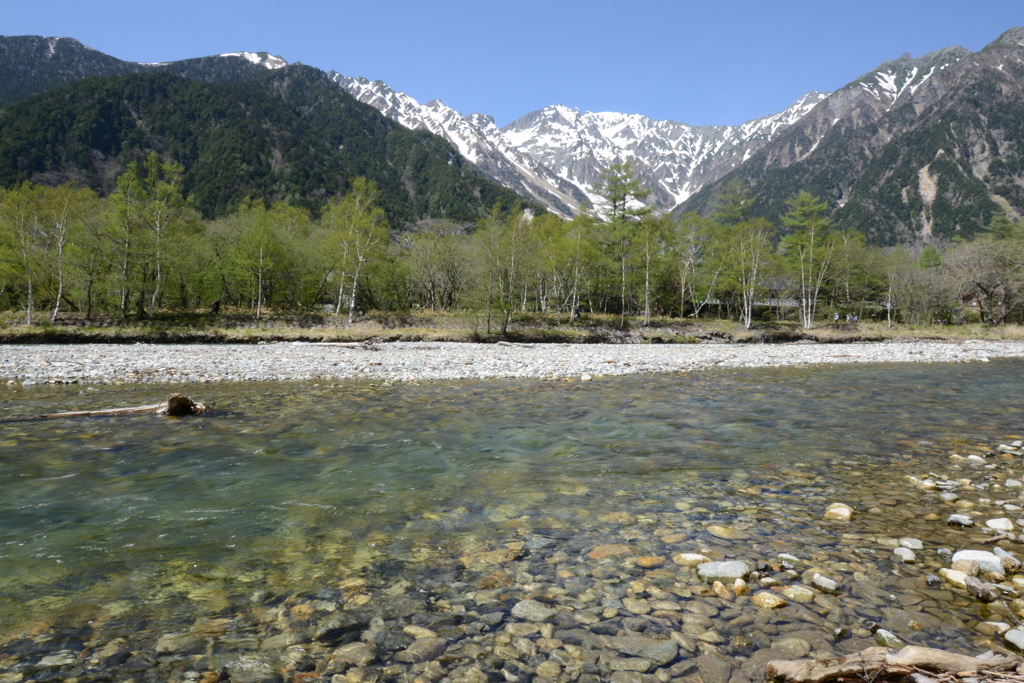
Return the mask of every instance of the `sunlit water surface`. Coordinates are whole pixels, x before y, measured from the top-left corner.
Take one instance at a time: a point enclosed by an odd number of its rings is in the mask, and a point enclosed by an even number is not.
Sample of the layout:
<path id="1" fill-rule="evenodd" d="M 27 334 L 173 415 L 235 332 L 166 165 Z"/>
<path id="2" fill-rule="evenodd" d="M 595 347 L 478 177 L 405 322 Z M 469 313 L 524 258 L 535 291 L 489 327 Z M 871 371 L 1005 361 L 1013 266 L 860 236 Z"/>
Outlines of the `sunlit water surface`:
<path id="1" fill-rule="evenodd" d="M 670 376 L 634 376 L 586 382 L 484 381 L 393 385 L 288 383 L 199 385 L 186 388 L 194 398 L 215 405 L 217 414 L 202 418 L 126 417 L 1 423 L 0 441 L 0 632 L 135 614 L 134 628 L 167 633 L 209 615 L 230 613 L 269 596 L 314 593 L 348 575 L 422 566 L 492 538 L 535 534 L 584 553 L 614 527 L 614 512 L 660 513 L 683 529 L 758 515 L 764 543 L 783 541 L 794 552 L 836 540 L 817 531 L 824 504 L 838 498 L 855 505 L 872 494 L 891 464 L 895 490 L 913 458 L 1020 432 L 1024 360 L 963 365 L 883 365 L 703 372 Z M 0 410 L 5 417 L 149 403 L 180 387 L 129 386 L 8 387 L 0 392 Z M 738 492 L 759 484 L 787 498 L 785 511 L 736 503 Z"/>

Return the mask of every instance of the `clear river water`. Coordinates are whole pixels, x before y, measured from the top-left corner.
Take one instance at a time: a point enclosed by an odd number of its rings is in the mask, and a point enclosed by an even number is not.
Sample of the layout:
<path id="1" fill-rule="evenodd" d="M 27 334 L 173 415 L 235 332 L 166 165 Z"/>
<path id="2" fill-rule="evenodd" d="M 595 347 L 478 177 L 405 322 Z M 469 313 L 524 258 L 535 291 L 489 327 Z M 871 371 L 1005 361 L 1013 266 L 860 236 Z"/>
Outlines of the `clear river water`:
<path id="1" fill-rule="evenodd" d="M 217 409 L 210 417 L 116 417 L 0 423 L 0 654 L 13 667 L 53 652 L 95 649 L 117 637 L 153 646 L 161 637 L 206 627 L 207 647 L 191 656 L 231 658 L 241 651 L 267 651 L 256 617 L 235 631 L 222 623 L 272 605 L 308 604 L 328 612 L 343 603 L 378 605 L 412 586 L 429 595 L 434 610 L 466 600 L 502 603 L 479 578 L 504 572 L 515 595 L 552 589 L 553 599 L 589 589 L 570 580 L 584 575 L 608 583 L 607 567 L 624 568 L 624 580 L 643 576 L 630 557 L 669 557 L 678 552 L 703 552 L 716 558 L 771 562 L 779 552 L 820 560 L 851 585 L 847 616 L 835 616 L 830 596 L 821 596 L 815 618 L 843 628 L 885 620 L 889 594 L 921 608 L 906 636 L 921 643 L 972 650 L 979 635 L 970 626 L 984 617 L 975 605 L 928 594 L 920 578 L 938 564 L 907 572 L 890 568 L 885 538 L 913 536 L 926 542 L 923 554 L 959 542 L 943 521 L 923 521 L 928 512 L 954 512 L 909 486 L 903 475 L 948 466 L 948 454 L 999 442 L 1023 431 L 1024 360 L 972 364 L 888 365 L 709 371 L 667 376 L 630 376 L 590 382 L 484 381 L 397 384 L 231 383 L 188 386 L 185 392 Z M 6 417 L 151 403 L 182 387 L 120 385 L 0 387 L 0 414 Z M 834 501 L 849 503 L 857 514 L 846 527 L 824 521 L 823 510 Z M 605 557 L 593 549 L 610 544 L 629 547 Z M 709 534 L 711 524 L 733 531 Z M 729 625 L 717 629 L 729 643 Z"/>

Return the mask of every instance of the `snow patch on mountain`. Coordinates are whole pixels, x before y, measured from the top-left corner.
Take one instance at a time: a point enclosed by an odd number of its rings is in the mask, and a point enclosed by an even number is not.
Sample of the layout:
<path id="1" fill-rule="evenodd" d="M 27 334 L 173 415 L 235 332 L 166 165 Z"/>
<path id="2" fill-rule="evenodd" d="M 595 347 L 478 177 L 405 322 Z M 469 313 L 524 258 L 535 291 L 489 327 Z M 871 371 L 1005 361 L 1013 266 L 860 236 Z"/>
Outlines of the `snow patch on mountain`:
<path id="1" fill-rule="evenodd" d="M 270 70 L 274 70 L 282 68 L 288 65 L 286 61 L 280 57 L 264 52 L 237 52 L 233 53 L 226 53 L 219 56 L 225 57 L 240 57 L 254 64 L 263 66 Z"/>
<path id="2" fill-rule="evenodd" d="M 962 48 L 949 48 L 914 59 L 909 54 L 905 54 L 897 60 L 885 63 L 876 70 L 862 77 L 856 83 L 864 91 L 889 110 L 906 96 L 912 96 L 937 73 L 942 71 L 971 54 Z"/>

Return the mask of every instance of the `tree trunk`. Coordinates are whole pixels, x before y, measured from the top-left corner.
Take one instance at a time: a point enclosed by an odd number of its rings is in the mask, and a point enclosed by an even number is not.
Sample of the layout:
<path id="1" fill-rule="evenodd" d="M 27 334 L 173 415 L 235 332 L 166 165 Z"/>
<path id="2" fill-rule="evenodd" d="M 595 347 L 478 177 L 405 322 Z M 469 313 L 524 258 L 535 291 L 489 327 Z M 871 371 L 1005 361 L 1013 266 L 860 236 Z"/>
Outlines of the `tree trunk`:
<path id="1" fill-rule="evenodd" d="M 1006 656 L 977 658 L 924 647 L 909 646 L 895 652 L 883 647 L 873 647 L 856 654 L 844 657 L 818 660 L 770 661 L 767 665 L 767 673 L 769 678 L 792 683 L 824 683 L 843 680 L 864 680 L 868 681 L 896 676 L 903 678 L 921 670 L 942 673 L 954 673 L 961 679 L 975 672 L 1005 672 L 1014 671 L 1023 664 L 1018 658 Z"/>
<path id="2" fill-rule="evenodd" d="M 12 418 L 4 421 L 20 421 L 85 417 L 95 417 L 148 414 L 163 414 L 173 416 L 182 416 L 200 414 L 207 411 L 206 406 L 180 393 L 169 394 L 166 401 L 160 403 L 131 407 L 95 410 L 77 411 L 49 414 L 44 414 L 30 417 Z"/>
<path id="3" fill-rule="evenodd" d="M 348 325 L 352 325 L 354 318 L 355 304 L 357 288 L 362 262 L 362 258 L 358 258 L 353 276 L 353 280 L 349 300 L 349 304 Z"/>

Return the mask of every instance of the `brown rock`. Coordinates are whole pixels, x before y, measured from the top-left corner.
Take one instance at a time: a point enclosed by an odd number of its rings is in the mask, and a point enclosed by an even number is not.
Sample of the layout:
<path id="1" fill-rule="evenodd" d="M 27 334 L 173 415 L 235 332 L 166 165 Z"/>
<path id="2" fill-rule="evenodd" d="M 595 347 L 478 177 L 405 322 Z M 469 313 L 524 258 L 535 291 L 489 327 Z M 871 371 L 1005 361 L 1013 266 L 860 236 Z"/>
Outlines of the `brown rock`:
<path id="1" fill-rule="evenodd" d="M 659 568 L 665 565 L 665 559 L 660 557 L 650 556 L 638 557 L 636 561 L 637 566 L 647 569 L 652 569 Z"/>
<path id="2" fill-rule="evenodd" d="M 631 550 L 628 546 L 617 544 L 598 545 L 588 553 L 587 557 L 592 560 L 598 560 L 630 554 Z"/>

